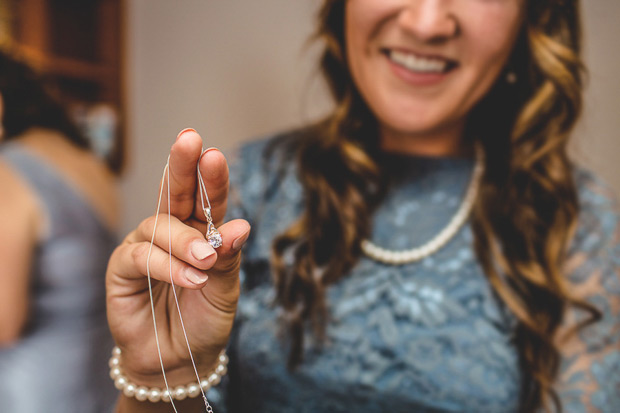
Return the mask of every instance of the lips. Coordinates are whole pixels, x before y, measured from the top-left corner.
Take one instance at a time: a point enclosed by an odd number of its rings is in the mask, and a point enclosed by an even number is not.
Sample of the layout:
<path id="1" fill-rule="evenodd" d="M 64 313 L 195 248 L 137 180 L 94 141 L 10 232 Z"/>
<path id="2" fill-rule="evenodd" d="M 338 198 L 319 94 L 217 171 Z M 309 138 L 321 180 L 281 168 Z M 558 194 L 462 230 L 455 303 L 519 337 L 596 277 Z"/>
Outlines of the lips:
<path id="1" fill-rule="evenodd" d="M 397 49 L 384 49 L 383 52 L 391 62 L 413 73 L 420 74 L 444 74 L 452 70 L 459 65 L 456 61 L 438 56 L 424 56 L 408 51 Z"/>

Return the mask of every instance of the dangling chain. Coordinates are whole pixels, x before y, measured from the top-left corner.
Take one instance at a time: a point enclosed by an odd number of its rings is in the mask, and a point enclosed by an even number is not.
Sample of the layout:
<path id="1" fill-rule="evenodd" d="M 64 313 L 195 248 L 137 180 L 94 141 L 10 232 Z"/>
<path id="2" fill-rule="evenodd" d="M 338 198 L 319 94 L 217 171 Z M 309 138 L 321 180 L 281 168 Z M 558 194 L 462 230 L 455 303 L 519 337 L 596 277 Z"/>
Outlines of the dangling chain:
<path id="1" fill-rule="evenodd" d="M 208 401 L 205 393 L 201 385 L 201 382 L 191 349 L 182 317 L 175 286 L 172 276 L 172 253 L 171 230 L 171 223 L 170 174 L 170 158 L 169 156 L 163 173 L 155 219 L 155 223 L 147 257 L 147 277 L 149 289 L 149 293 L 155 337 L 159 360 L 167 393 L 170 397 L 170 401 L 175 413 L 178 413 L 172 397 L 173 394 L 169 387 L 165 371 L 157 329 L 151 278 L 150 269 L 150 259 L 157 227 L 163 192 L 164 182 L 167 184 L 168 218 L 168 237 L 169 267 L 170 281 L 181 326 L 190 358 L 196 377 L 198 386 L 205 404 L 206 413 L 213 413 L 213 410 Z M 211 206 L 203 179 L 200 170 L 199 164 L 205 152 L 203 150 L 197 164 L 197 179 L 198 179 L 202 208 L 207 224 L 205 236 L 207 240 L 215 249 L 222 245 L 222 238 L 220 233 L 214 226 L 211 213 Z M 207 203 L 207 207 L 205 207 L 205 198 Z"/>
<path id="2" fill-rule="evenodd" d="M 202 209 L 204 214 L 207 221 L 207 227 L 206 231 L 205 236 L 210 245 L 214 248 L 219 248 L 222 244 L 222 239 L 221 235 L 213 223 L 211 211 L 211 207 L 202 175 L 200 171 L 200 161 L 202 157 L 207 151 L 203 151 L 198 161 L 197 166 L 197 176 L 199 185 L 199 189 Z M 205 207 L 205 198 L 207 202 L 207 207 Z"/>

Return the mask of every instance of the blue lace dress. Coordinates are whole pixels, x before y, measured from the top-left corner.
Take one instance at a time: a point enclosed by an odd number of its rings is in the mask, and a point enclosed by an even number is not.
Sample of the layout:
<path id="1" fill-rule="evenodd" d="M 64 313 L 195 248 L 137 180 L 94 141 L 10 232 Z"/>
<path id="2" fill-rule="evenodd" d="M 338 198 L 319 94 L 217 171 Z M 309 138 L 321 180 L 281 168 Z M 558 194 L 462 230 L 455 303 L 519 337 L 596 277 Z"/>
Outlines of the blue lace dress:
<path id="1" fill-rule="evenodd" d="M 496 297 L 472 251 L 473 232 L 467 225 L 441 250 L 417 263 L 393 267 L 362 257 L 350 274 L 328 289 L 330 318 L 326 342 L 321 350 L 307 333 L 304 362 L 294 373 L 286 370 L 287 349 L 278 337 L 279 308 L 272 305 L 274 293 L 270 279 L 269 257 L 272 239 L 291 224 L 302 209 L 302 192 L 292 160 L 285 161 L 283 179 L 278 173 L 279 163 L 264 160 L 263 152 L 269 141 L 258 141 L 241 148 L 231 174 L 233 188 L 229 218 L 243 217 L 253 225 L 252 235 L 244 251 L 242 278 L 243 286 L 237 320 L 229 350 L 231 361 L 228 378 L 209 394 L 220 412 L 514 412 L 518 411 L 521 375 L 513 334 L 516 319 Z M 581 200 L 580 224 L 566 272 L 586 298 L 603 312 L 603 320 L 584 331 L 563 347 L 564 361 L 557 385 L 566 412 L 620 412 L 620 224 L 618 210 L 609 191 L 587 172 L 580 171 L 576 174 Z M 443 228 L 459 206 L 473 167 L 472 159 L 442 159 L 386 154 L 384 160 L 395 180 L 388 195 L 375 215 L 372 241 L 389 249 L 404 249 L 423 244 Z"/>

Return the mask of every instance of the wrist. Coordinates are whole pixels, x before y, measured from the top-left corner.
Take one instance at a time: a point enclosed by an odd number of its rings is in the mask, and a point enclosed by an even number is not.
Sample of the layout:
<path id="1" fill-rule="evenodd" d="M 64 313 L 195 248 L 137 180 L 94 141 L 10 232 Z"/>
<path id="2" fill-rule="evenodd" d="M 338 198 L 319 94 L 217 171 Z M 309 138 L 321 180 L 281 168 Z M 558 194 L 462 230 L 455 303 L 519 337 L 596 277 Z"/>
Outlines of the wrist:
<path id="1" fill-rule="evenodd" d="M 164 401 L 169 403 L 171 395 L 173 400 L 182 400 L 188 397 L 195 397 L 208 390 L 212 387 L 220 383 L 221 377 L 227 373 L 228 358 L 223 349 L 203 375 L 198 371 L 200 382 L 196 376 L 196 372 L 192 366 L 174 369 L 166 369 L 165 381 L 160 370 L 159 374 L 144 374 L 129 370 L 125 370 L 121 351 L 118 347 L 114 347 L 109 363 L 110 369 L 110 376 L 114 381 L 115 387 L 121 391 L 125 396 L 130 398 L 134 397 L 140 401 L 149 400 L 153 402 Z"/>
<path id="2" fill-rule="evenodd" d="M 165 386 L 160 359 L 156 348 L 135 348 L 131 346 L 117 346 L 113 349 L 109 364 L 110 369 L 120 365 L 126 378 L 133 382 L 152 387 L 158 387 Z M 167 352 L 162 352 L 161 356 L 166 377 L 169 386 L 184 385 L 196 379 L 196 374 L 192 362 L 189 358 L 183 358 L 181 354 L 174 353 L 174 357 L 167 357 Z M 218 358 L 225 345 L 197 351 L 193 354 L 196 368 L 200 377 L 206 376 L 213 372 L 218 362 Z M 113 363 L 112 358 L 118 358 L 117 365 Z"/>

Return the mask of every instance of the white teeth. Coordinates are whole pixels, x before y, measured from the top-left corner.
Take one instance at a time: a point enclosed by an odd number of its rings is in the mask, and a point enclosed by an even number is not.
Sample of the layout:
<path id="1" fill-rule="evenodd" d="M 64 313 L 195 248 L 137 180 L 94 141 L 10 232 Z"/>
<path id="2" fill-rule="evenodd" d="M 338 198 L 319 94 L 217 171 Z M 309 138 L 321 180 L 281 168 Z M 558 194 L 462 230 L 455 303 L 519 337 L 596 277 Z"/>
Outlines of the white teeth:
<path id="1" fill-rule="evenodd" d="M 447 62 L 443 60 L 421 57 L 408 53 L 392 50 L 389 54 L 389 59 L 413 72 L 432 73 L 440 73 L 444 72 L 447 66 Z"/>

